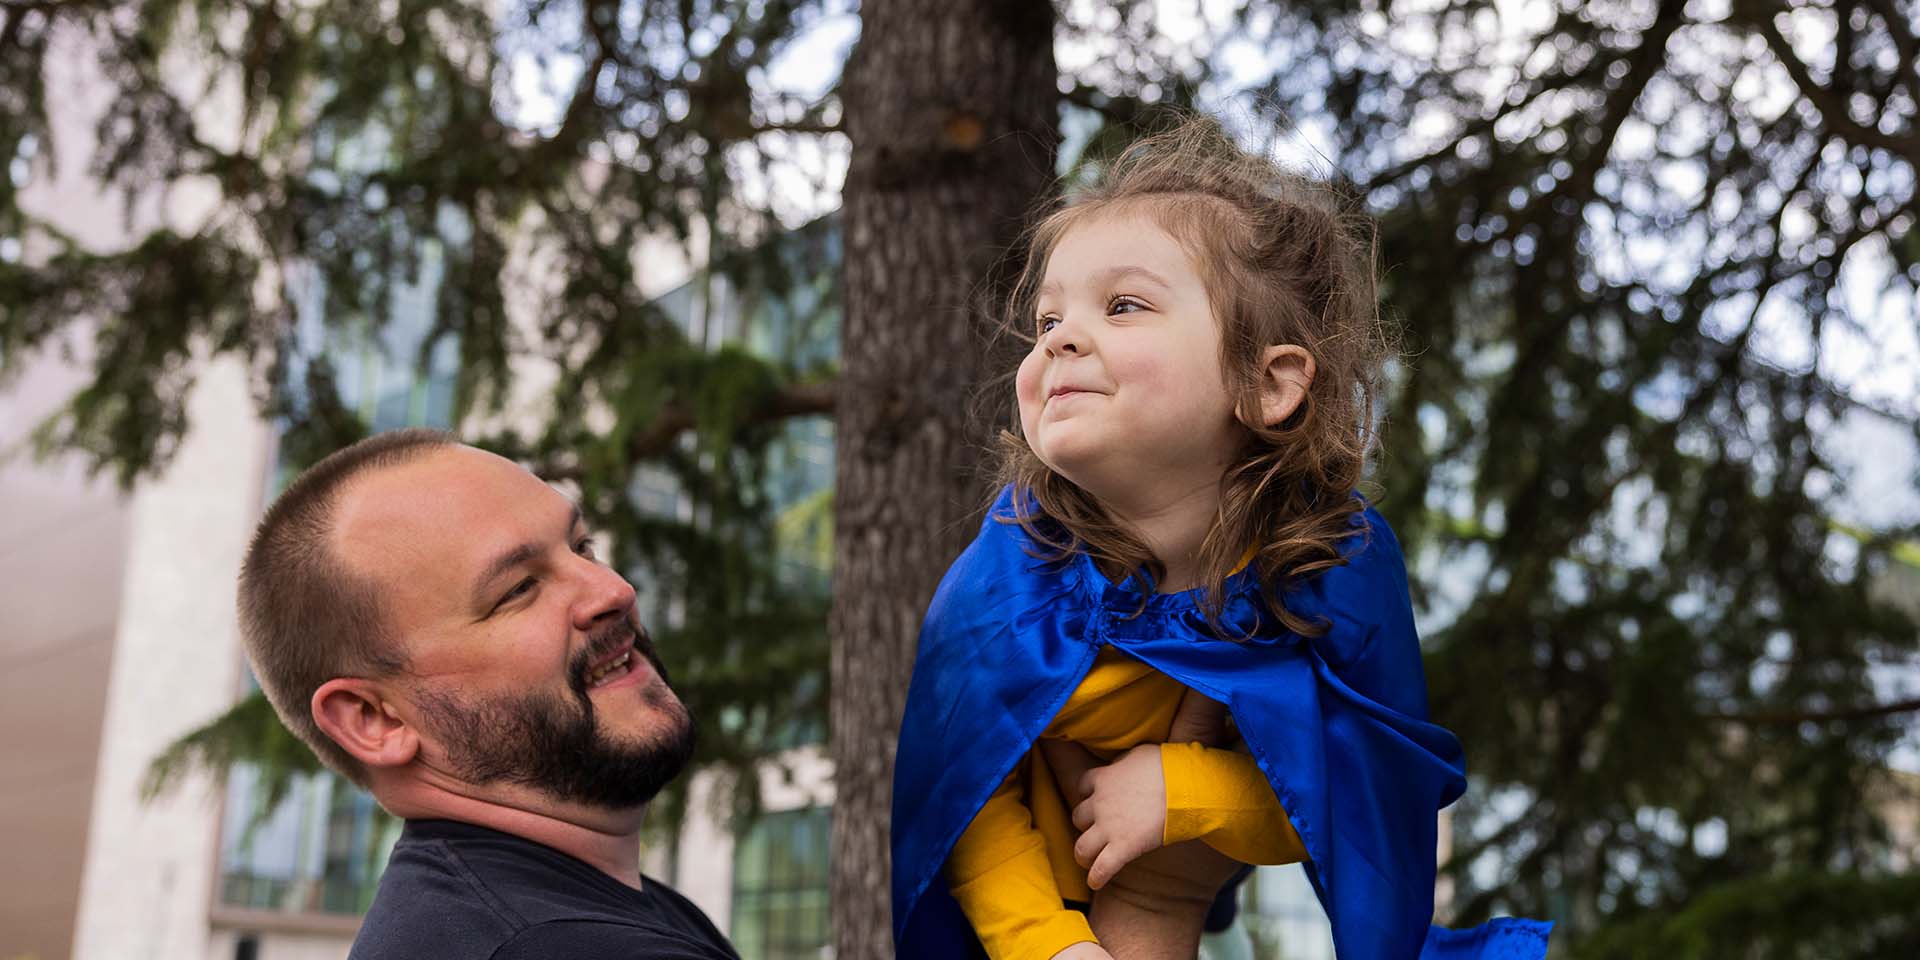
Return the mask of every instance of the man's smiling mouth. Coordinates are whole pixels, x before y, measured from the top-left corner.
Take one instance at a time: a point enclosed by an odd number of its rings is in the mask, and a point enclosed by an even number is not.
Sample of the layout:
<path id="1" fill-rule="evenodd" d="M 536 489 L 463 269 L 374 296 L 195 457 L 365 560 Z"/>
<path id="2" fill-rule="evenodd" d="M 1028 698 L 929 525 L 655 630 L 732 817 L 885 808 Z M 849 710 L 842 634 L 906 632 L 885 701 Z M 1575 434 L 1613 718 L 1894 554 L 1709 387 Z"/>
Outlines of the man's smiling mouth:
<path id="1" fill-rule="evenodd" d="M 591 689 L 611 682 L 629 673 L 633 667 L 633 658 L 636 651 L 631 639 L 622 652 L 588 672 L 585 678 L 587 688 Z"/>

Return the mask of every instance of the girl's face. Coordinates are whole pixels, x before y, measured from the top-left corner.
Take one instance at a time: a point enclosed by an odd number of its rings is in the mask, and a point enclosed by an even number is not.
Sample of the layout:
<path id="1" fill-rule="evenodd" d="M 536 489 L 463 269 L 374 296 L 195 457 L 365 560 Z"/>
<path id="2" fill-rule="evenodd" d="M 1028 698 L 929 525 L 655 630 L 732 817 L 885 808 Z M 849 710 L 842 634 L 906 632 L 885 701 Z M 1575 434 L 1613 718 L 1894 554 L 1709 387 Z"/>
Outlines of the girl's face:
<path id="1" fill-rule="evenodd" d="M 1097 497 L 1123 509 L 1149 509 L 1218 481 L 1240 444 L 1241 432 L 1221 370 L 1221 335 L 1205 286 L 1185 248 L 1144 216 L 1121 212 L 1099 216 L 1073 227 L 1058 241 L 1047 263 L 1035 310 L 1036 344 L 1017 370 L 1016 392 L 1025 439 L 1044 464 Z"/>

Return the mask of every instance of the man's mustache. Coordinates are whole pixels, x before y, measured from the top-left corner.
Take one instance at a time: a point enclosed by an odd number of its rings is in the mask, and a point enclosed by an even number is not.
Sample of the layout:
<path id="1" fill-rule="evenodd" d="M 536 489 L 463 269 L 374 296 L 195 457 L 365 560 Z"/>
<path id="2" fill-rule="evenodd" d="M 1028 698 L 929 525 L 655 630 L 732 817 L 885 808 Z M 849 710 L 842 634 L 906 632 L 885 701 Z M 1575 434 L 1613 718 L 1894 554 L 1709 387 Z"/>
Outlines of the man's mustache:
<path id="1" fill-rule="evenodd" d="M 599 626 L 589 634 L 587 645 L 572 658 L 569 674 L 572 685 L 583 694 L 586 688 L 586 676 L 593 665 L 630 645 L 648 660 L 664 680 L 665 674 L 647 632 L 631 611 L 618 618 Z"/>

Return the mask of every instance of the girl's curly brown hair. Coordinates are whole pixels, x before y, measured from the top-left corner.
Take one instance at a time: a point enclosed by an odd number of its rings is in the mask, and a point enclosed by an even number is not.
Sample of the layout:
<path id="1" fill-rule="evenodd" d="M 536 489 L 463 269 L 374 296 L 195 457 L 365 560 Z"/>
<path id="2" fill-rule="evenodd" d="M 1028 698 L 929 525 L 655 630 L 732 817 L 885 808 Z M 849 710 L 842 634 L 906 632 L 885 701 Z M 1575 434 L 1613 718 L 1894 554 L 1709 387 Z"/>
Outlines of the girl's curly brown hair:
<path id="1" fill-rule="evenodd" d="M 1220 508 L 1198 557 L 1208 616 L 1217 617 L 1224 601 L 1223 584 L 1253 548 L 1253 565 L 1269 607 L 1287 628 L 1311 637 L 1326 628 L 1286 609 L 1281 600 L 1288 584 L 1345 562 L 1337 544 L 1354 533 L 1352 517 L 1365 506 L 1355 495 L 1377 434 L 1375 404 L 1385 363 L 1397 350 L 1378 309 L 1372 223 L 1342 191 L 1242 149 L 1216 119 L 1187 116 L 1165 131 L 1134 142 L 1087 187 L 1041 211 L 1024 236 L 1025 262 L 1008 300 L 1007 325 L 1030 339 L 1035 300 L 1051 251 L 1074 226 L 1114 213 L 1145 215 L 1193 256 L 1221 326 L 1223 376 L 1239 410 L 1259 411 L 1264 347 L 1297 344 L 1313 355 L 1316 371 L 1306 395 L 1292 415 L 1277 427 L 1245 422 L 1243 452 L 1221 477 Z M 999 478 L 1015 487 L 1016 521 L 1052 560 L 1085 551 L 1112 577 L 1143 571 L 1157 584 L 1166 567 L 1134 532 L 1114 519 L 1093 496 L 1047 467 L 1016 432 L 1001 432 Z"/>

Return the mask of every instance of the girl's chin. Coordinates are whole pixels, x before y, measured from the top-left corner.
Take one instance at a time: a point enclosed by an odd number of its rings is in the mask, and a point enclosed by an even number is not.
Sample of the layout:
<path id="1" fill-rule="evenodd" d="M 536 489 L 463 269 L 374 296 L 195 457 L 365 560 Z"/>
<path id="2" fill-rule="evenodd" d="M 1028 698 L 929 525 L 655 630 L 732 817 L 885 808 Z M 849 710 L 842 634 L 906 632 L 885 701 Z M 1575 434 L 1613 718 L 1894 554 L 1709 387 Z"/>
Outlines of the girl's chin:
<path id="1" fill-rule="evenodd" d="M 1103 491 L 1113 491 L 1116 478 L 1107 475 L 1111 472 L 1103 469 L 1098 457 L 1091 455 L 1077 455 L 1075 450 L 1060 451 L 1051 449 L 1045 454 L 1038 455 L 1042 461 L 1052 472 L 1097 497 L 1101 497 Z"/>

